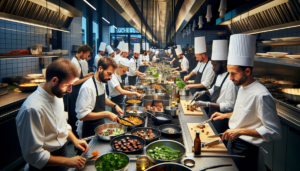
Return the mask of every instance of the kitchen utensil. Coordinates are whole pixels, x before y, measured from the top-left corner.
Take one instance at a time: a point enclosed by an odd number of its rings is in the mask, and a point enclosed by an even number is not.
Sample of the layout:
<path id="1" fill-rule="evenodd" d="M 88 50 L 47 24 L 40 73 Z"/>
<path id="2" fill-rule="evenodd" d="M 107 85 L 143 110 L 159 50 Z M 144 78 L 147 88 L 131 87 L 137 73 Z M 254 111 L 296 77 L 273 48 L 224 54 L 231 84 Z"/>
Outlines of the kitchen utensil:
<path id="1" fill-rule="evenodd" d="M 185 166 L 177 163 L 160 163 L 162 164 L 158 164 L 151 167 L 144 171 L 159 171 L 161 170 L 168 171 L 172 170 L 175 171 L 179 170 L 177 171 L 192 171 L 192 170 Z"/>
<path id="2" fill-rule="evenodd" d="M 141 143 L 142 147 L 141 149 L 138 149 L 134 151 L 122 151 L 122 153 L 131 154 L 135 154 L 143 152 L 143 148 L 145 147 L 146 143 L 144 139 L 138 136 L 132 135 L 121 135 L 123 136 L 118 136 L 114 138 L 110 141 L 110 145 L 113 150 L 117 151 L 114 146 L 115 142 L 113 141 L 117 140 L 118 142 L 122 140 L 120 139 L 125 139 L 126 141 L 127 137 L 132 140 L 137 139 L 137 141 Z"/>
<path id="3" fill-rule="evenodd" d="M 262 41 L 262 43 L 273 43 L 273 41 Z"/>
<path id="4" fill-rule="evenodd" d="M 19 84 L 20 83 L 20 79 L 21 81 L 23 77 L 19 76 L 14 76 L 10 77 L 6 77 L 2 78 L 2 83 L 6 83 L 10 85 L 13 85 L 15 83 Z"/>
<path id="5" fill-rule="evenodd" d="M 206 171 L 204 170 L 215 168 L 227 166 L 232 166 L 232 164 L 223 164 L 219 165 L 216 165 L 207 167 L 199 171 Z"/>
<path id="6" fill-rule="evenodd" d="M 190 167 L 194 167 L 195 165 L 195 160 L 191 159 L 192 158 L 188 158 L 183 160 L 184 165 Z"/>
<path id="7" fill-rule="evenodd" d="M 155 124 L 163 124 L 167 123 L 172 122 L 172 117 L 170 115 L 160 114 L 153 115 L 152 113 L 147 112 L 147 113 L 152 115 L 152 119 Z"/>
<path id="8" fill-rule="evenodd" d="M 186 150 L 184 146 L 180 143 L 176 141 L 170 140 L 158 140 L 149 144 L 146 148 L 146 155 L 151 162 L 155 164 L 165 162 L 173 162 L 180 163 L 180 162 L 184 157 L 186 153 Z M 153 158 L 149 155 L 148 154 L 148 150 L 153 149 L 157 147 L 163 146 L 163 145 L 175 150 L 179 150 L 181 152 L 182 156 L 176 159 L 170 160 L 161 160 Z"/>
<path id="9" fill-rule="evenodd" d="M 178 115 L 179 109 L 175 107 L 171 106 L 165 106 L 164 109 L 164 113 L 173 117 L 179 116 Z"/>
<path id="10" fill-rule="evenodd" d="M 159 129 L 161 132 L 163 136 L 170 137 L 177 137 L 181 135 L 182 131 L 181 127 L 178 126 L 173 124 L 165 124 L 161 126 L 160 125 Z M 172 133 L 173 132 L 175 133 Z"/>
<path id="11" fill-rule="evenodd" d="M 127 165 L 123 168 L 118 170 L 119 171 L 126 171 L 128 167 L 130 161 L 128 156 L 126 154 L 119 152 L 115 152 L 113 153 L 108 153 L 101 156 L 97 158 L 94 165 L 96 170 L 97 170 L 96 165 L 98 163 L 102 161 L 100 160 L 104 160 L 102 159 L 106 156 L 104 155 L 111 154 L 120 154 L 126 156 L 126 157 L 128 160 L 128 161 Z"/>
<path id="12" fill-rule="evenodd" d="M 204 144 L 204 146 L 211 147 L 219 144 L 223 142 L 222 141 L 221 139 L 217 140 L 214 140 L 210 142 Z"/>
<path id="13" fill-rule="evenodd" d="M 286 88 L 282 89 L 283 94 L 287 99 L 297 103 L 300 103 L 300 89 L 298 88 Z"/>
<path id="14" fill-rule="evenodd" d="M 89 140 L 97 136 L 99 140 L 108 141 L 109 141 L 115 137 L 117 136 L 114 136 L 103 136 L 99 133 L 102 133 L 103 130 L 110 128 L 116 128 L 123 129 L 124 131 L 124 133 L 119 135 L 118 136 L 123 135 L 125 135 L 127 131 L 127 130 L 126 126 L 120 124 L 110 123 L 106 123 L 108 124 L 103 124 L 96 127 L 94 131 L 95 131 L 95 135 L 83 138 L 82 140 Z"/>
<path id="15" fill-rule="evenodd" d="M 146 114 L 147 110 L 145 107 L 137 106 L 129 106 L 131 107 L 126 107 L 125 110 L 125 116 L 129 115 L 136 116 L 144 117 L 148 114 Z"/>
<path id="16" fill-rule="evenodd" d="M 211 135 L 207 137 L 210 138 L 222 137 L 223 133 L 219 133 L 221 134 Z"/>
<path id="17" fill-rule="evenodd" d="M 144 99 L 140 99 L 136 97 L 130 98 L 131 97 L 127 97 L 125 100 L 125 104 L 128 106 L 142 106 L 143 100 Z M 137 103 L 128 103 L 127 101 L 132 99 L 138 100 L 141 102 Z"/>
<path id="18" fill-rule="evenodd" d="M 33 78 L 39 78 L 45 76 L 42 74 L 29 74 L 26 76 Z"/>
<path id="19" fill-rule="evenodd" d="M 135 128 L 144 126 L 145 124 L 145 119 L 142 117 L 130 115 L 126 115 L 128 116 L 124 116 L 126 117 L 124 118 L 132 116 L 133 117 L 138 117 L 141 121 L 142 119 L 142 124 L 136 125 L 123 125 L 126 126 L 128 130 L 131 130 Z"/>
<path id="20" fill-rule="evenodd" d="M 124 118 L 119 117 L 119 119 L 125 121 L 134 125 L 134 123 L 128 120 L 122 119 Z"/>
<path id="21" fill-rule="evenodd" d="M 151 129 L 155 136 L 155 138 L 151 139 L 147 136 L 146 137 L 145 139 L 144 139 L 147 144 L 148 144 L 154 141 L 159 140 L 161 136 L 161 132 L 157 129 L 155 129 L 151 127 L 140 127 L 136 128 L 132 130 L 131 129 L 131 133 L 130 131 L 131 135 L 136 135 L 137 137 L 137 131 L 139 131 L 143 130 L 145 132 L 148 130 L 146 129 Z"/>

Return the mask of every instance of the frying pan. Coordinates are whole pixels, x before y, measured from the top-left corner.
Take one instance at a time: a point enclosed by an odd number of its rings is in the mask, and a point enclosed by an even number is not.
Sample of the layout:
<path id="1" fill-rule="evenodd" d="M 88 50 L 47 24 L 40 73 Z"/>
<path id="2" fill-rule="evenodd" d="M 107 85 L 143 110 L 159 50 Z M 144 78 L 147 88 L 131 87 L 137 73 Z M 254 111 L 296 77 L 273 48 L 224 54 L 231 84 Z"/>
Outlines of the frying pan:
<path id="1" fill-rule="evenodd" d="M 128 96 L 125 100 L 126 105 L 129 106 L 142 106 L 143 100 L 138 98 L 128 98 Z M 132 100 L 130 99 L 140 100 L 140 103 L 127 103 L 128 100 Z"/>
<path id="2" fill-rule="evenodd" d="M 114 138 L 110 141 L 110 145 L 113 150 L 124 153 L 129 154 L 135 153 L 139 153 L 143 152 L 143 148 L 144 148 L 146 143 L 144 139 L 138 136 L 132 135 L 121 135 L 123 136 L 118 136 Z M 120 139 L 125 139 L 125 141 L 128 136 L 131 140 L 137 139 L 137 141 L 141 143 L 142 147 L 141 149 L 138 149 L 134 151 L 120 151 L 116 150 L 114 146 L 115 142 L 113 141 L 117 140 L 118 142 L 122 140 Z"/>
<path id="3" fill-rule="evenodd" d="M 153 115 L 152 113 L 147 113 L 152 115 L 151 116 L 151 117 L 154 123 L 157 124 L 163 124 L 168 123 L 172 121 L 172 117 L 170 115 L 160 114 Z"/>
<path id="4" fill-rule="evenodd" d="M 129 115 L 124 117 L 125 120 L 125 117 L 131 117 L 129 116 L 137 117 L 141 120 L 142 120 L 142 124 L 136 125 L 123 125 L 126 126 L 128 130 L 131 130 L 135 128 L 140 127 L 145 125 L 145 119 L 143 117 L 137 116 Z"/>
<path id="5" fill-rule="evenodd" d="M 100 133 L 104 130 L 108 128 L 116 128 L 123 129 L 124 131 L 124 133 L 119 135 L 116 135 L 118 136 L 123 135 L 125 135 L 127 133 L 127 129 L 126 126 L 119 124 L 111 123 L 107 123 L 109 124 L 103 124 L 96 127 L 94 131 L 95 131 L 95 135 L 84 138 L 81 140 L 89 140 L 97 136 L 98 136 L 98 139 L 101 140 L 105 141 L 109 141 L 115 137 L 117 136 L 115 136 L 102 136 L 98 133 Z"/>
<path id="6" fill-rule="evenodd" d="M 126 107 L 125 110 L 125 116 L 130 115 L 144 117 L 146 116 L 147 109 L 145 107 L 137 106 L 129 106 L 131 107 Z"/>
<path id="7" fill-rule="evenodd" d="M 146 136 L 146 138 L 144 139 L 147 144 L 160 139 L 161 133 L 158 129 L 155 129 L 151 127 L 139 127 L 141 128 L 136 128 L 132 130 L 131 131 L 131 135 L 138 135 L 136 134 L 138 130 L 139 131 L 143 130 L 145 133 L 147 129 L 151 129 L 155 136 L 155 138 L 151 139 L 150 138 Z"/>
<path id="8" fill-rule="evenodd" d="M 176 125 L 172 124 L 165 124 L 161 126 L 160 125 L 159 130 L 160 130 L 162 135 L 168 137 L 176 137 L 180 136 L 182 131 L 180 127 Z M 168 133 L 169 130 L 173 130 L 175 132 L 173 133 Z"/>
<path id="9" fill-rule="evenodd" d="M 36 90 L 38 86 L 39 85 L 33 86 L 20 86 L 23 84 L 19 84 L 15 83 L 16 86 L 17 84 L 17 88 L 18 87 L 20 91 L 25 92 L 32 92 Z"/>

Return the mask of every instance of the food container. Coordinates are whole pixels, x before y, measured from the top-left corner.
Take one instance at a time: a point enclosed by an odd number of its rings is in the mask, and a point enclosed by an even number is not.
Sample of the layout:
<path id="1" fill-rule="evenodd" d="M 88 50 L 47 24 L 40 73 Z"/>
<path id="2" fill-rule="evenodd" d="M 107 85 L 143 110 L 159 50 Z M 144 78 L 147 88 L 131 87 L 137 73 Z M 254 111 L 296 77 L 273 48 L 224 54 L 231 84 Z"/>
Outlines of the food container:
<path id="1" fill-rule="evenodd" d="M 36 44 L 34 45 L 29 45 L 30 51 L 32 55 L 37 55 L 42 54 L 42 50 L 44 45 L 42 44 Z"/>
<path id="2" fill-rule="evenodd" d="M 164 113 L 172 116 L 173 117 L 179 116 L 178 115 L 179 109 L 175 107 L 171 106 L 165 106 L 164 109 Z"/>
<path id="3" fill-rule="evenodd" d="M 110 145 L 113 150 L 117 151 L 117 149 L 115 149 L 114 145 L 114 141 L 117 140 L 117 141 L 121 141 L 121 139 L 126 139 L 128 138 L 133 139 L 137 139 L 139 143 L 140 142 L 142 146 L 142 148 L 140 149 L 138 149 L 134 151 L 122 151 L 122 153 L 130 154 L 134 154 L 141 153 L 143 150 L 146 144 L 145 140 L 142 138 L 138 136 L 132 135 L 121 135 L 123 136 L 118 136 L 114 138 L 110 141 Z"/>
<path id="4" fill-rule="evenodd" d="M 188 89 L 182 88 L 184 89 L 179 89 L 179 95 L 184 96 L 189 96 L 190 89 Z"/>
<path id="5" fill-rule="evenodd" d="M 128 98 L 128 96 L 125 100 L 126 105 L 129 106 L 142 106 L 143 102 L 143 100 L 138 98 Z M 132 99 L 141 101 L 138 103 L 130 103 L 126 102 L 129 100 L 133 100 Z"/>
<path id="6" fill-rule="evenodd" d="M 124 133 L 119 135 L 118 136 L 123 135 L 125 135 L 127 131 L 127 127 L 123 125 L 119 124 L 111 123 L 106 123 L 108 124 L 103 124 L 96 127 L 94 131 L 95 133 L 95 135 L 83 138 L 82 140 L 89 140 L 97 136 L 99 140 L 109 141 L 115 137 L 117 136 L 101 136 L 103 135 L 99 134 L 104 130 L 110 128 L 114 128 L 123 129 Z"/>
<path id="7" fill-rule="evenodd" d="M 181 164 L 175 163 L 160 163 L 162 164 L 158 164 L 151 167 L 146 170 L 147 171 L 158 171 L 162 170 L 167 171 L 171 170 L 176 171 L 174 170 L 185 171 L 192 171 L 192 170 L 185 166 Z"/>

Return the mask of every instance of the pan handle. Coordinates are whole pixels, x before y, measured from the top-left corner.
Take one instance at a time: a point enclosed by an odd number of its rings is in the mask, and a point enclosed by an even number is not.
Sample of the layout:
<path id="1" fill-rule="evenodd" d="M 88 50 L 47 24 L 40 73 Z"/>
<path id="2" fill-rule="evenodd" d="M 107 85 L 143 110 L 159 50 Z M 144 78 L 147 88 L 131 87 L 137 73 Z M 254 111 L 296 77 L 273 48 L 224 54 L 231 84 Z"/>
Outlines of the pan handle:
<path id="1" fill-rule="evenodd" d="M 82 140 L 86 140 L 84 141 L 89 140 L 90 140 L 98 135 L 94 135 L 92 136 L 87 137 L 80 139 Z"/>
<path id="2" fill-rule="evenodd" d="M 205 171 L 205 170 L 214 168 L 228 166 L 232 166 L 232 164 L 223 164 L 219 165 L 216 165 L 207 167 L 199 171 Z"/>

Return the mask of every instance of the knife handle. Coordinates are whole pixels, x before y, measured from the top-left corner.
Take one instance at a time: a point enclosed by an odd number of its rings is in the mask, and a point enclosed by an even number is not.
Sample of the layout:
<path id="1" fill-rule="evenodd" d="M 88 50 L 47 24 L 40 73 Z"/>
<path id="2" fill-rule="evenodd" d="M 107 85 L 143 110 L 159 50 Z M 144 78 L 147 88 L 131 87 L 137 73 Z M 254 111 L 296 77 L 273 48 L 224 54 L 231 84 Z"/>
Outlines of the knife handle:
<path id="1" fill-rule="evenodd" d="M 207 167 L 199 171 L 205 171 L 205 170 L 219 167 L 228 166 L 232 166 L 232 164 L 222 164 L 220 165 L 216 165 Z"/>

